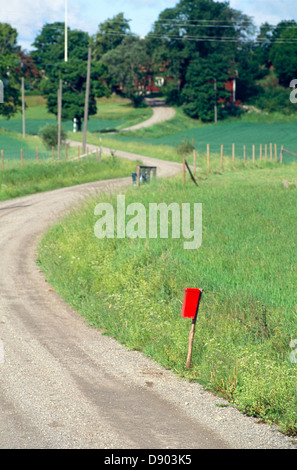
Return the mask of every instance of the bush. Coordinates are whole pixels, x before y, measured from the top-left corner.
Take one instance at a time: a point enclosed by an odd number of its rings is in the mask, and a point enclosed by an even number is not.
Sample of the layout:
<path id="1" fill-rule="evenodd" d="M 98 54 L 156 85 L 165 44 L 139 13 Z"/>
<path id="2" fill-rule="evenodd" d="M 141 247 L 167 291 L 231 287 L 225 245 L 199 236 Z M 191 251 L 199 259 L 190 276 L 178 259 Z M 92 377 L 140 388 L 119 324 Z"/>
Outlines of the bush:
<path id="1" fill-rule="evenodd" d="M 39 133 L 42 140 L 46 147 L 50 148 L 55 147 L 58 145 L 58 125 L 56 124 L 48 124 L 42 128 Z M 66 134 L 65 130 L 61 127 L 61 143 L 64 143 L 66 139 Z"/>

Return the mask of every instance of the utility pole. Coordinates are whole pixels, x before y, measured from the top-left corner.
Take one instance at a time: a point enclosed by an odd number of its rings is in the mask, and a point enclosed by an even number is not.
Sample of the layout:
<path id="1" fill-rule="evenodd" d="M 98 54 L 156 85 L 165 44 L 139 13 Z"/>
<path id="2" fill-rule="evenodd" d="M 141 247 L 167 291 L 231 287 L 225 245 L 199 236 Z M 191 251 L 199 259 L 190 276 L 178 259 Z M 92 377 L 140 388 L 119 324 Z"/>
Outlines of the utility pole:
<path id="1" fill-rule="evenodd" d="M 60 79 L 58 93 L 58 159 L 60 159 L 61 141 L 61 128 L 62 110 L 62 79 Z"/>
<path id="2" fill-rule="evenodd" d="M 89 103 L 90 87 L 90 83 L 91 65 L 92 51 L 90 47 L 88 50 L 88 58 L 87 75 L 86 90 L 85 99 L 84 120 L 83 142 L 83 154 L 87 153 L 86 152 L 86 145 L 87 127 L 88 117 Z"/>
<path id="3" fill-rule="evenodd" d="M 65 62 L 69 61 L 68 60 L 68 9 L 67 0 L 65 0 L 65 46 L 64 57 Z"/>
<path id="4" fill-rule="evenodd" d="M 26 135 L 25 120 L 25 92 L 24 77 L 22 77 L 22 113 L 23 131 L 23 137 L 24 139 Z"/>

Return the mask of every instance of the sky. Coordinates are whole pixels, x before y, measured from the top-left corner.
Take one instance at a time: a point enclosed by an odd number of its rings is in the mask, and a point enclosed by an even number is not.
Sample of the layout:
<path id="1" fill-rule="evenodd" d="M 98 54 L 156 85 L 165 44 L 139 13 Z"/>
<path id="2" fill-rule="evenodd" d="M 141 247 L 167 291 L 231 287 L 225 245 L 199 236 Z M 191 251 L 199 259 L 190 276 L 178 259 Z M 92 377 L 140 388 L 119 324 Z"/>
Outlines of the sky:
<path id="1" fill-rule="evenodd" d="M 0 22 L 10 23 L 18 32 L 18 44 L 28 51 L 32 50 L 32 43 L 44 24 L 65 20 L 65 5 L 67 4 L 68 24 L 71 29 L 79 29 L 95 35 L 99 24 L 123 11 L 125 19 L 130 19 L 130 27 L 132 32 L 141 36 L 145 36 L 150 31 L 153 24 L 164 9 L 174 7 L 179 0 L 50 0 L 0 0 Z M 297 10 L 293 5 L 292 0 L 229 0 L 230 6 L 252 17 L 257 26 L 267 21 L 271 24 L 275 24 L 284 19 L 297 19 Z"/>

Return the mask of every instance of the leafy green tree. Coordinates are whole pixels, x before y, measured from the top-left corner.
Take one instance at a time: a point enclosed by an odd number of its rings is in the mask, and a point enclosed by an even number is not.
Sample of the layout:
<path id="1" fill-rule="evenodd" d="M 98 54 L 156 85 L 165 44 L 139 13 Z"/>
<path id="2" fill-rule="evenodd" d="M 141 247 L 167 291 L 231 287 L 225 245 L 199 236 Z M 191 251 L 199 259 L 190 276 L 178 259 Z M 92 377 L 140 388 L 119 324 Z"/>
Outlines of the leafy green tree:
<path id="1" fill-rule="evenodd" d="M 167 94 L 168 101 L 178 104 L 184 104 L 188 113 L 193 116 L 203 115 L 207 121 L 213 113 L 214 95 L 209 84 L 216 78 L 218 86 L 218 95 L 224 94 L 226 88 L 220 85 L 222 80 L 234 76 L 236 72 L 236 59 L 238 48 L 243 46 L 254 33 L 254 26 L 250 18 L 240 12 L 229 7 L 228 2 L 216 2 L 212 0 L 180 0 L 176 7 L 163 10 L 148 37 L 155 43 L 155 49 L 159 51 L 160 63 L 166 64 L 166 75 L 171 78 L 169 83 L 164 90 Z M 219 65 L 214 64 L 219 58 Z M 205 114 L 201 111 L 205 107 Z"/>
<path id="2" fill-rule="evenodd" d="M 69 45 L 68 54 L 68 62 L 64 60 L 64 23 L 46 24 L 41 32 L 37 37 L 34 43 L 36 49 L 32 55 L 38 67 L 43 70 L 43 78 L 40 84 L 40 89 L 44 97 L 47 97 L 47 107 L 50 112 L 56 115 L 58 111 L 57 98 L 57 91 L 59 87 L 59 82 L 61 79 L 63 84 L 62 107 L 62 120 L 72 120 L 76 118 L 79 132 L 81 130 L 84 113 L 87 69 L 88 50 L 90 42 L 89 35 L 82 31 L 69 29 L 68 36 Z M 91 87 L 89 99 L 89 116 L 96 114 L 97 110 L 96 97 L 100 97 L 109 93 L 103 78 L 106 69 L 103 64 L 96 63 L 92 62 L 91 71 Z"/>
<path id="3" fill-rule="evenodd" d="M 17 44 L 17 30 L 13 28 L 7 23 L 0 23 L 0 80 L 2 81 L 4 88 L 4 92 L 3 103 L 0 103 L 0 114 L 8 118 L 14 115 L 18 110 L 21 104 L 18 69 L 20 65 L 20 60 L 18 55 L 21 48 Z"/>
<path id="4" fill-rule="evenodd" d="M 147 52 L 146 40 L 131 36 L 127 36 L 118 47 L 106 53 L 102 58 L 102 63 L 106 64 L 111 85 L 116 91 L 120 91 L 123 95 L 132 100 L 134 106 L 137 107 L 142 104 L 147 92 L 147 87 L 151 82 L 153 73 L 152 70 L 152 61 L 150 56 Z"/>
<path id="5" fill-rule="evenodd" d="M 122 43 L 126 35 L 130 34 L 129 20 L 125 19 L 124 14 L 120 13 L 111 19 L 108 19 L 104 22 L 99 25 L 98 31 L 94 37 L 92 46 L 94 59 L 96 60 L 100 60 L 102 56 L 112 49 L 114 49 Z"/>
<path id="6" fill-rule="evenodd" d="M 182 92 L 185 112 L 192 118 L 199 118 L 206 122 L 214 120 L 214 109 L 216 104 L 218 109 L 218 117 L 222 116 L 221 109 L 230 96 L 230 92 L 226 90 L 226 82 L 228 78 L 228 69 L 225 62 L 220 55 L 212 54 L 210 59 L 202 58 L 198 56 L 189 66 L 187 70 L 186 80 L 186 84 Z"/>
<path id="7" fill-rule="evenodd" d="M 296 48 L 297 38 L 297 23 L 293 20 L 291 21 L 284 21 L 279 23 L 275 28 L 273 32 L 272 43 L 269 56 L 274 67 L 277 76 L 279 80 L 280 85 L 288 87 L 291 80 L 297 78 L 297 52 Z"/>

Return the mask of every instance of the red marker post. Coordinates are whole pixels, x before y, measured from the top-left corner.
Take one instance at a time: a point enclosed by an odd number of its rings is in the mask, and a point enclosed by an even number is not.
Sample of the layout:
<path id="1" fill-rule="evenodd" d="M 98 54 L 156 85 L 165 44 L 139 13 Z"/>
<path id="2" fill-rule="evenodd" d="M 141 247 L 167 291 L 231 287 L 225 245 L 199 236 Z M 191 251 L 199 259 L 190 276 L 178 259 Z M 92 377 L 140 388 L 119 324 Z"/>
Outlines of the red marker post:
<path id="1" fill-rule="evenodd" d="M 181 316 L 185 318 L 189 318 L 192 319 L 192 323 L 191 330 L 189 335 L 188 356 L 187 354 L 186 368 L 189 369 L 191 364 L 192 351 L 195 332 L 195 328 L 199 307 L 200 302 L 203 290 L 201 289 L 189 288 L 185 288 L 184 298 L 183 303 Z"/>

